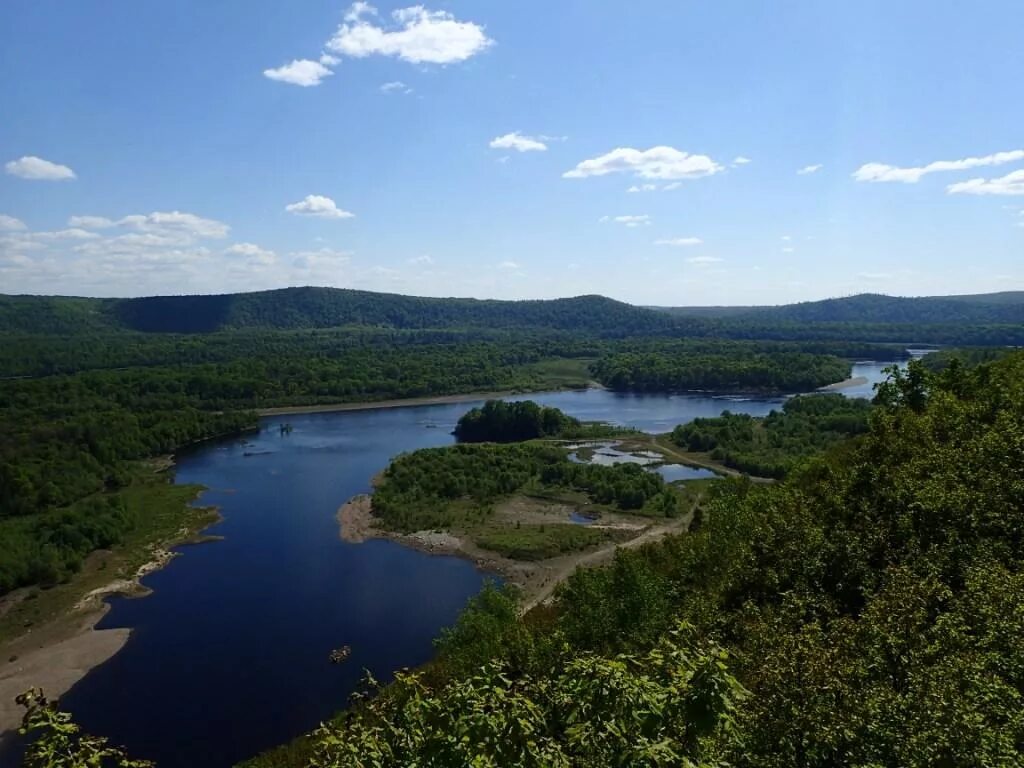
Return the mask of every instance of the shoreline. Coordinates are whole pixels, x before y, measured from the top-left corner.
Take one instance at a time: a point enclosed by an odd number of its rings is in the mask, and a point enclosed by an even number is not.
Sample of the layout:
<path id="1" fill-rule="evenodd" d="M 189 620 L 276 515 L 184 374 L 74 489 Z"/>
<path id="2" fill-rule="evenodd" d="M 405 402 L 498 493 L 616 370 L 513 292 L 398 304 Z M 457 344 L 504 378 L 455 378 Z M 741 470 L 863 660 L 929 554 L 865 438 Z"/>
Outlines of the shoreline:
<path id="1" fill-rule="evenodd" d="M 94 669 L 116 655 L 129 640 L 132 630 L 128 628 L 95 629 L 111 608 L 107 599 L 115 595 L 131 599 L 143 598 L 153 593 L 141 579 L 163 568 L 183 553 L 175 551 L 178 547 L 218 541 L 223 537 L 202 534 L 204 530 L 224 520 L 215 508 L 209 508 L 215 516 L 190 529 L 183 529 L 179 536 L 152 545 L 150 558 L 136 569 L 131 576 L 116 578 L 81 595 L 69 612 L 37 628 L 32 628 L 0 646 L 0 752 L 12 740 L 21 724 L 24 711 L 13 699 L 31 687 L 41 688 L 50 700 L 57 700 Z"/>
<path id="2" fill-rule="evenodd" d="M 821 387 L 816 391 L 825 392 L 840 391 L 845 389 L 862 386 L 868 383 L 867 377 L 862 376 L 846 378 L 845 380 Z"/>
<path id="3" fill-rule="evenodd" d="M 579 388 L 549 388 L 528 391 L 511 390 L 393 399 L 388 400 L 327 404 L 274 407 L 255 410 L 259 417 L 317 413 L 372 410 L 461 403 L 516 396 L 534 395 L 555 392 L 575 391 L 580 392 L 599 387 L 588 386 Z"/>

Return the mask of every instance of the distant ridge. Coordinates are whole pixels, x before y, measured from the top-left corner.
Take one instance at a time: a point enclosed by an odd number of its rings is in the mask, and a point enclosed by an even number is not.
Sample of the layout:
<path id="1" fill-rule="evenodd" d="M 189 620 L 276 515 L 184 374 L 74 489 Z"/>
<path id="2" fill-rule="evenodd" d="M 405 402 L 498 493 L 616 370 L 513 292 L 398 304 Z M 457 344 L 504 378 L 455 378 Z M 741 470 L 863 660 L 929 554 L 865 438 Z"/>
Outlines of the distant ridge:
<path id="1" fill-rule="evenodd" d="M 707 336 L 721 333 L 754 339 L 768 325 L 789 327 L 802 324 L 850 323 L 902 326 L 1000 325 L 1024 324 L 1024 292 L 909 298 L 867 294 L 771 307 L 639 307 L 597 295 L 548 300 L 515 301 L 418 297 L 336 288 L 304 287 L 243 293 L 107 299 L 41 296 L 0 296 L 0 332 L 77 334 L 82 332 L 129 331 L 156 333 L 206 333 L 223 330 L 254 329 L 287 330 L 355 326 L 400 329 L 488 328 L 501 330 L 536 329 L 582 332 L 604 336 L 655 335 L 659 334 Z"/>
<path id="2" fill-rule="evenodd" d="M 971 323 L 1024 323 L 1024 291 L 985 294 L 926 297 L 896 297 L 879 294 L 865 294 L 778 306 L 714 307 L 648 307 L 676 317 L 812 322 L 842 322 L 920 324 Z"/>

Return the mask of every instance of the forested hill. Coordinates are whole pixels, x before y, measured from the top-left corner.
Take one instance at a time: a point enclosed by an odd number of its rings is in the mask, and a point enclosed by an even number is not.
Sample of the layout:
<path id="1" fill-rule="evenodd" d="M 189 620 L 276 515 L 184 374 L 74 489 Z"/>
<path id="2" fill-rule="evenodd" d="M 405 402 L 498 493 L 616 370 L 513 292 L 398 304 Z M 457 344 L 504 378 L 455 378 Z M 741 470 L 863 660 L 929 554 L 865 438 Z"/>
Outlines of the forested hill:
<path id="1" fill-rule="evenodd" d="M 84 330 L 128 330 L 150 332 L 198 333 L 245 328 L 274 329 L 328 328 L 359 325 L 406 329 L 483 327 L 488 328 L 539 328 L 582 331 L 611 335 L 641 335 L 671 330 L 675 321 L 663 314 L 596 295 L 552 300 L 509 301 L 448 298 L 426 298 L 343 289 L 306 287 L 237 294 L 150 297 L 127 299 L 93 299 L 56 297 L 0 296 L 0 331 L 69 333 Z"/>
<path id="2" fill-rule="evenodd" d="M 669 307 L 653 308 L 675 317 L 700 318 L 726 318 L 756 321 L 890 323 L 909 324 L 990 323 L 1024 323 L 1024 292 L 1003 292 L 988 294 L 907 298 L 879 294 L 866 294 L 779 306 L 723 307 Z"/>

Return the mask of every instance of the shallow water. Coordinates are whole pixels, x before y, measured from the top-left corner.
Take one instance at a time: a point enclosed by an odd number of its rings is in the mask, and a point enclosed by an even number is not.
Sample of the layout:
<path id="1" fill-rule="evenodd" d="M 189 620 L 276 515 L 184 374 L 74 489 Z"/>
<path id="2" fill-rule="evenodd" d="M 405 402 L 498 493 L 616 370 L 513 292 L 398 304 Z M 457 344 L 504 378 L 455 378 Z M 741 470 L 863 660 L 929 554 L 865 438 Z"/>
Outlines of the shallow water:
<path id="1" fill-rule="evenodd" d="M 352 545 L 339 540 L 336 510 L 352 495 L 369 491 L 369 480 L 399 452 L 452 443 L 451 431 L 460 415 L 478 403 L 466 403 L 265 418 L 261 434 L 207 445 L 178 458 L 177 481 L 208 486 L 199 503 L 219 506 L 225 520 L 208 531 L 225 540 L 181 549 L 183 555 L 143 581 L 155 592 L 142 600 L 115 599 L 100 627 L 132 627 L 132 636 L 122 651 L 89 674 L 61 700 L 86 729 L 127 746 L 133 755 L 156 760 L 161 768 L 222 768 L 309 730 L 343 706 L 367 667 L 381 680 L 395 669 L 424 663 L 432 654 L 432 641 L 480 588 L 486 576 L 461 559 L 424 554 L 384 540 Z M 641 395 L 592 390 L 528 396 L 584 420 L 600 420 L 661 433 L 696 417 L 718 415 L 723 409 L 763 416 L 783 402 L 783 398 Z M 857 365 L 853 375 L 880 381 L 883 363 Z M 342 645 L 352 646 L 351 660 L 331 666 L 328 652 Z M 851 396 L 871 395 L 869 386 L 844 391 Z M 277 426 L 288 421 L 294 430 L 283 436 Z"/>

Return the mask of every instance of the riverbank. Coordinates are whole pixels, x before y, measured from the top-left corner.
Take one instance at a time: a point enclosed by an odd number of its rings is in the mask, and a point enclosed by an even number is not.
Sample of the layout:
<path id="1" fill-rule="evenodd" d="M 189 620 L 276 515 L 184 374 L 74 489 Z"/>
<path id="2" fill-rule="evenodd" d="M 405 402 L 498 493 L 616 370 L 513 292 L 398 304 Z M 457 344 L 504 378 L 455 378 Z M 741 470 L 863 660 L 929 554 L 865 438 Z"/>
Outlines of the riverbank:
<path id="1" fill-rule="evenodd" d="M 143 597 L 151 592 L 140 580 L 165 566 L 178 555 L 172 549 L 181 545 L 217 540 L 200 532 L 222 519 L 215 509 L 190 506 L 202 490 L 199 486 L 175 486 L 164 477 L 120 491 L 127 505 L 139 515 L 139 525 L 119 548 L 94 552 L 87 558 L 80 572 L 71 581 L 45 589 L 30 587 L 5 595 L 0 605 L 0 741 L 21 723 L 22 710 L 14 704 L 14 697 L 31 687 L 40 687 L 52 699 L 60 697 L 91 670 L 117 653 L 130 638 L 130 629 L 95 630 L 109 607 L 105 599 L 111 596 Z"/>
<path id="2" fill-rule="evenodd" d="M 260 416 L 275 416 L 299 414 L 373 410 L 460 403 L 517 396 L 525 396 L 547 392 L 560 391 L 556 388 L 547 388 L 540 390 L 507 390 L 424 397 L 361 402 L 267 408 L 255 411 Z M 586 387 L 580 389 L 604 388 L 592 383 Z"/>
<path id="3" fill-rule="evenodd" d="M 863 386 L 868 383 L 867 377 L 861 376 L 846 378 L 845 380 L 821 387 L 818 391 L 827 392 L 839 391 L 850 388 Z"/>

